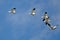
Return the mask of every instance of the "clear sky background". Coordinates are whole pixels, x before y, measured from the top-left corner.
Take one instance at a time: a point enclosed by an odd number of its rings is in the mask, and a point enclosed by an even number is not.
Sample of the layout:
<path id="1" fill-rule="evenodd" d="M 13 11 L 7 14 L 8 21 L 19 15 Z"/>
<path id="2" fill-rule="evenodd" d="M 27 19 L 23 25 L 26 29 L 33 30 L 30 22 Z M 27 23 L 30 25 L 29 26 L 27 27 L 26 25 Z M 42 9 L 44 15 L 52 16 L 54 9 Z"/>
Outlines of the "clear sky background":
<path id="1" fill-rule="evenodd" d="M 51 22 L 50 23 L 54 26 L 58 24 L 60 25 L 60 4 L 60 0 L 0 0 L 0 40 L 60 40 L 60 26 L 59 27 L 58 25 L 56 30 L 50 30 L 49 27 L 45 25 L 41 18 L 41 16 L 45 13 L 43 12 L 47 11 L 49 16 L 51 20 Z M 15 7 L 16 9 L 16 14 L 11 14 L 7 12 L 12 8 Z M 30 14 L 33 8 L 36 8 L 36 15 L 35 16 L 31 16 Z"/>

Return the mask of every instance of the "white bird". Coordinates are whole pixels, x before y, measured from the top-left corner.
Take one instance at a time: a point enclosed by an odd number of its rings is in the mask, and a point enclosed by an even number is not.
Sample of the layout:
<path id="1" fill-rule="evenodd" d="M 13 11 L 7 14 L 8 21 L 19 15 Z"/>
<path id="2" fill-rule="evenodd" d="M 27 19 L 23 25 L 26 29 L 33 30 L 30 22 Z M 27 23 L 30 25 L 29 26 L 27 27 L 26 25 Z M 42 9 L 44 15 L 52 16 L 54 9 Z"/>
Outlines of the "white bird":
<path id="1" fill-rule="evenodd" d="M 42 18 L 45 24 L 49 26 L 48 27 L 52 30 L 55 30 L 56 28 L 56 26 L 50 26 L 52 25 L 48 22 L 50 22 L 49 16 L 48 16 L 46 11 L 43 17 L 42 15 Z"/>
<path id="2" fill-rule="evenodd" d="M 31 15 L 33 16 L 37 13 L 35 13 L 35 8 L 33 8 L 32 11 Z"/>
<path id="3" fill-rule="evenodd" d="M 14 14 L 16 13 L 16 8 L 13 8 L 9 11 L 7 12 Z"/>

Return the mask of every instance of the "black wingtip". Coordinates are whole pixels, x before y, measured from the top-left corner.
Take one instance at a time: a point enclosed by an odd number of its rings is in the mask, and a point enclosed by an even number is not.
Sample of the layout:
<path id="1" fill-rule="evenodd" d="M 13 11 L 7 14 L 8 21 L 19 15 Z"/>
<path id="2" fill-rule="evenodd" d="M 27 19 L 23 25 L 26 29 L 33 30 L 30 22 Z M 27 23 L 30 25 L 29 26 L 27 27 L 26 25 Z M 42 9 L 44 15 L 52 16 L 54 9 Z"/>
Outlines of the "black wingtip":
<path id="1" fill-rule="evenodd" d="M 44 13 L 47 14 L 47 12 Z"/>
<path id="2" fill-rule="evenodd" d="M 35 8 L 32 9 L 35 10 Z"/>
<path id="3" fill-rule="evenodd" d="M 12 8 L 15 9 L 17 8 Z"/>

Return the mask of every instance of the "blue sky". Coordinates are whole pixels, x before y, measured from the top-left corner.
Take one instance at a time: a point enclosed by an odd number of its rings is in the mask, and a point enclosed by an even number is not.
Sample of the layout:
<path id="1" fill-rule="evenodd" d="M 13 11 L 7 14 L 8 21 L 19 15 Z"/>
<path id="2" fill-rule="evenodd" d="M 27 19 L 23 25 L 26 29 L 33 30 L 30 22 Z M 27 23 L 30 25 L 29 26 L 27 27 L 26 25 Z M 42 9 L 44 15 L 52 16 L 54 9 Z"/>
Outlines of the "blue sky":
<path id="1" fill-rule="evenodd" d="M 42 20 L 41 17 L 44 13 L 46 11 L 47 11 L 49 16 L 51 20 L 51 22 L 50 22 L 53 26 L 59 24 L 60 25 L 60 10 L 59 12 L 60 8 L 60 0 L 0 0 L 0 40 L 60 40 L 60 26 L 59 27 L 58 25 L 56 30 L 50 30 L 49 27 L 46 26 Z M 11 14 L 7 12 L 12 8 L 15 7 L 16 9 L 16 14 Z M 36 14 L 37 15 L 33 16 L 30 15 L 32 8 L 36 8 Z"/>

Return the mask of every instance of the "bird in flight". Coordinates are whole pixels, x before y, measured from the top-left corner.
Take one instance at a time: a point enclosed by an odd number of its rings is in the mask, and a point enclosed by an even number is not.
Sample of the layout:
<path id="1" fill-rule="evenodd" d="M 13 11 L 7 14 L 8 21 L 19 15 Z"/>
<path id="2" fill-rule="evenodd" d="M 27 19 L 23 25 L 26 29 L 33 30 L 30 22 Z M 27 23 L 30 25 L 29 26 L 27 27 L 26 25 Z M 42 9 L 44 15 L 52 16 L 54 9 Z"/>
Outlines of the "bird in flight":
<path id="1" fill-rule="evenodd" d="M 31 14 L 33 17 L 36 13 L 35 12 L 36 8 L 33 8 Z"/>
<path id="2" fill-rule="evenodd" d="M 16 8 L 13 8 L 7 12 L 14 14 L 16 13 Z"/>
<path id="3" fill-rule="evenodd" d="M 46 11 L 42 17 L 43 20 L 42 20 L 47 26 L 48 24 L 48 26 L 51 30 L 55 30 L 56 28 L 56 26 L 51 26 L 50 22 L 49 24 L 50 20 L 50 19 L 47 13 Z"/>

